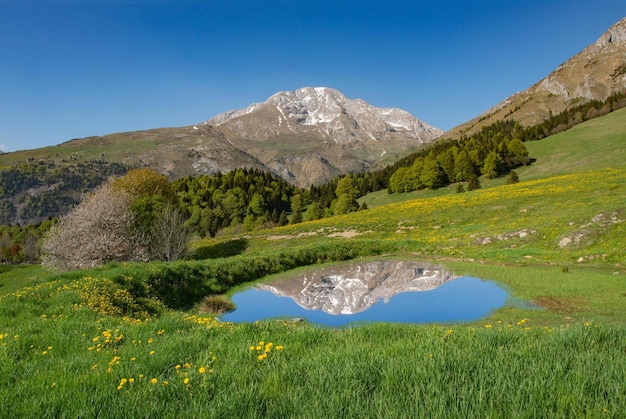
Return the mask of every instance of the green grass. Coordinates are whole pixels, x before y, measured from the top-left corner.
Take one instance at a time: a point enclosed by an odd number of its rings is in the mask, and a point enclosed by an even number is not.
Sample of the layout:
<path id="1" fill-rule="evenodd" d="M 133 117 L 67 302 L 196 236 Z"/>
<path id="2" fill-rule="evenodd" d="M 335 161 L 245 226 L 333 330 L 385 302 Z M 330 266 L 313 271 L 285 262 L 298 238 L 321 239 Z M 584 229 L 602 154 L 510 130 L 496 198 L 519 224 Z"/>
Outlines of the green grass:
<path id="1" fill-rule="evenodd" d="M 0 297 L 14 292 L 26 286 L 29 286 L 41 280 L 47 274 L 43 270 L 40 265 L 0 265 Z"/>
<path id="2" fill-rule="evenodd" d="M 0 406 L 1 417 L 118 417 L 121 411 L 127 417 L 289 417 L 462 417 L 472 416 L 487 417 L 552 415 L 562 417 L 620 415 L 626 406 L 624 383 L 626 331 L 623 325 L 611 326 L 593 322 L 561 327 L 540 326 L 527 319 L 491 321 L 474 326 L 420 326 L 379 324 L 345 330 L 320 329 L 299 323 L 265 322 L 235 326 L 173 312 L 139 323 L 101 314 L 82 304 L 78 292 L 55 282 L 2 299 L 0 311 L 3 321 L 0 344 L 0 388 L 3 402 Z M 38 303 L 42 295 L 50 295 L 44 308 Z"/>
<path id="3" fill-rule="evenodd" d="M 503 179 L 484 183 L 481 190 L 460 194 L 445 190 L 396 195 L 378 194 L 367 211 L 270 230 L 194 243 L 194 250 L 200 260 L 171 263 L 115 264 L 89 271 L 49 276 L 37 266 L 0 268 L 0 417 L 329 417 L 622 417 L 626 409 L 626 317 L 626 247 L 626 168 L 622 157 L 625 113 L 616 112 L 552 138 L 528 145 L 538 162 L 520 171 L 520 184 L 503 186 Z M 441 263 L 456 273 L 494 280 L 508 289 L 510 296 L 505 306 L 479 322 L 448 325 L 409 325 L 375 324 L 343 329 L 320 328 L 303 322 L 268 321 L 234 326 L 194 315 L 205 291 L 224 293 L 268 275 L 311 264 L 377 255 Z M 589 156 L 602 153 L 612 153 L 599 163 Z M 344 232 L 358 234 L 351 238 L 332 236 Z M 167 309 L 163 304 L 184 307 L 188 311 Z M 592 147 L 586 140 L 597 134 Z"/>
<path id="4" fill-rule="evenodd" d="M 626 107 L 599 118 L 592 119 L 563 132 L 539 141 L 526 143 L 530 156 L 536 160 L 535 164 L 518 170 L 521 179 L 532 179 L 591 170 L 598 170 L 608 167 L 622 167 L 626 159 Z"/>

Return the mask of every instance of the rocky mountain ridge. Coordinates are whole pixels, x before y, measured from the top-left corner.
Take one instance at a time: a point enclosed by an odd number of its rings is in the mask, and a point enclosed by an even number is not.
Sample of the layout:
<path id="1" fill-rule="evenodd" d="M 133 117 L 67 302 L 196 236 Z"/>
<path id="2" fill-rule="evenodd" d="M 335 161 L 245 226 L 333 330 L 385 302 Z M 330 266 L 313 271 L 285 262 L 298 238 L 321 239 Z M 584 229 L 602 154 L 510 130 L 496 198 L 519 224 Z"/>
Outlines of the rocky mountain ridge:
<path id="1" fill-rule="evenodd" d="M 443 136 L 447 138 L 473 134 L 482 127 L 500 120 L 512 119 L 525 126 L 531 126 L 542 122 L 551 114 L 557 114 L 573 106 L 592 100 L 604 101 L 613 94 L 626 91 L 626 17 L 613 25 L 594 42 L 560 65 L 547 76 L 526 90 L 512 95 L 475 118 L 446 132 Z"/>

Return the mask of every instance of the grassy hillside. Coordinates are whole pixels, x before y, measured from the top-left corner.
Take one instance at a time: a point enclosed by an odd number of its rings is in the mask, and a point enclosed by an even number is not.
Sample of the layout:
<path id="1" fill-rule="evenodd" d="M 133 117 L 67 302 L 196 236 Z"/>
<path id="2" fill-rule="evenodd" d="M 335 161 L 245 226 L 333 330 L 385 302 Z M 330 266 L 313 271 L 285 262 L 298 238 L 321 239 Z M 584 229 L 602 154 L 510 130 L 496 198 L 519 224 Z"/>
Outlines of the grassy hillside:
<path id="1" fill-rule="evenodd" d="M 405 194 L 413 199 L 342 216 L 240 236 L 222 237 L 193 244 L 197 255 L 220 257 L 171 263 L 117 264 L 95 270 L 48 277 L 35 267 L 0 275 L 0 416 L 80 416 L 179 417 L 395 417 L 621 417 L 626 409 L 626 324 L 624 314 L 626 303 L 626 165 L 623 158 L 626 113 L 621 111 L 529 146 L 536 163 L 520 171 L 520 184 L 484 183 L 482 189 L 465 193 Z M 446 325 L 371 325 L 342 330 L 319 328 L 300 322 L 271 321 L 240 325 L 224 324 L 198 312 L 203 290 L 222 293 L 241 283 L 307 264 L 382 254 L 416 260 L 438 261 L 458 274 L 469 274 L 497 281 L 511 290 L 507 305 L 479 323 Z M 163 306 L 192 301 L 192 309 L 167 309 Z M 544 308 L 530 308 L 524 301 L 531 301 Z"/>
<path id="2" fill-rule="evenodd" d="M 526 143 L 531 157 L 535 159 L 537 163 L 518 171 L 522 179 L 531 179 L 590 170 L 596 170 L 608 167 L 623 167 L 626 163 L 626 107 L 601 117 L 587 121 L 568 130 L 540 141 Z"/>
<path id="3" fill-rule="evenodd" d="M 539 141 L 525 142 L 530 157 L 536 161 L 529 166 L 522 167 L 515 170 L 522 181 L 538 179 L 560 175 L 607 168 L 617 168 L 626 165 L 626 108 L 622 108 L 604 116 L 587 121 L 561 133 L 551 136 Z M 366 202 L 369 208 L 413 199 L 434 197 L 456 193 L 456 185 L 451 185 L 437 190 L 423 190 L 409 193 L 393 194 L 389 195 L 386 190 L 372 193 L 360 198 L 359 203 Z M 505 177 L 491 180 L 481 177 L 481 188 L 487 188 L 505 185 Z"/>

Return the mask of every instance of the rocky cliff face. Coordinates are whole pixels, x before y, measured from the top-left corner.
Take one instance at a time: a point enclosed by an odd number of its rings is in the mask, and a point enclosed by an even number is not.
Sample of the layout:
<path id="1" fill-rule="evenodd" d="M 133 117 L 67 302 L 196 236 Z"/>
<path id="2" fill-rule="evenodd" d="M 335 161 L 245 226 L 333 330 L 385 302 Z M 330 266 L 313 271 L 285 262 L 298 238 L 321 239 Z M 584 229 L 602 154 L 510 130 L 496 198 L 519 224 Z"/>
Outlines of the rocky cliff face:
<path id="1" fill-rule="evenodd" d="M 269 291 L 279 296 L 291 297 L 297 304 L 306 309 L 323 311 L 332 314 L 352 314 L 364 311 L 381 299 L 386 300 L 399 293 L 425 291 L 433 289 L 447 281 L 456 278 L 451 273 L 443 270 L 440 266 L 430 265 L 415 262 L 397 261 L 382 261 L 366 263 L 354 263 L 326 268 L 322 268 L 312 274 L 306 275 L 299 281 L 289 279 L 273 284 L 258 284 L 258 288 Z"/>
<path id="2" fill-rule="evenodd" d="M 442 131 L 414 117 L 407 112 L 397 108 L 377 108 L 360 99 L 350 100 L 337 90 L 323 87 L 308 87 L 291 92 L 278 92 L 262 103 L 255 103 L 244 109 L 230 111 L 219 115 L 203 123 L 221 130 L 230 143 L 252 155 L 280 176 L 301 186 L 307 186 L 325 181 L 338 174 L 366 170 L 377 164 L 392 161 L 402 154 L 434 140 L 441 135 Z"/>
<path id="3" fill-rule="evenodd" d="M 611 27 L 594 43 L 590 45 L 558 67 L 546 77 L 525 91 L 514 94 L 476 118 L 447 132 L 444 137 L 471 135 L 483 126 L 488 125 L 498 120 L 513 119 L 526 127 L 542 122 L 550 113 L 557 114 L 570 107 L 591 100 L 603 101 L 611 95 L 626 90 L 626 17 Z"/>

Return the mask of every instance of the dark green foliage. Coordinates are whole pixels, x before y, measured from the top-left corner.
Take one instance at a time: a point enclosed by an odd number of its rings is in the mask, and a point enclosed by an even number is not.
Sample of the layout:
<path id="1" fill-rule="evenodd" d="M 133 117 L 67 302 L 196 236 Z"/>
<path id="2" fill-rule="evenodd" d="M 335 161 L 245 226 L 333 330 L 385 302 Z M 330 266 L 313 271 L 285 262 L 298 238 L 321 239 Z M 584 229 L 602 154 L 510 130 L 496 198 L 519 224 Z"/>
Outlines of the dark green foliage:
<path id="1" fill-rule="evenodd" d="M 514 170 L 512 170 L 507 177 L 507 179 L 506 183 L 509 184 L 518 183 L 519 181 L 519 177 L 516 171 Z"/>
<path id="2" fill-rule="evenodd" d="M 254 169 L 238 169 L 228 173 L 212 176 L 204 175 L 179 179 L 171 184 L 177 196 L 181 207 L 188 217 L 187 225 L 192 231 L 201 236 L 215 236 L 219 230 L 244 223 L 247 230 L 252 230 L 261 226 L 284 225 L 293 202 L 301 210 L 306 200 L 307 192 L 274 177 L 269 173 Z"/>
<path id="3" fill-rule="evenodd" d="M 312 202 L 308 209 L 307 210 L 305 216 L 305 221 L 311 221 L 323 218 L 324 216 L 324 211 L 317 202 Z"/>
<path id="4" fill-rule="evenodd" d="M 359 206 L 356 199 L 359 193 L 353 177 L 349 175 L 342 178 L 338 181 L 335 193 L 337 197 L 332 204 L 333 214 L 338 215 L 347 213 L 358 210 Z"/>
<path id="5" fill-rule="evenodd" d="M 463 184 L 464 183 L 458 183 L 456 187 L 456 193 L 463 193 L 465 192 L 465 188 Z"/>
<path id="6" fill-rule="evenodd" d="M 470 176 L 468 180 L 467 191 L 472 191 L 480 188 L 480 183 L 477 175 L 475 174 L 470 175 Z"/>
<path id="7" fill-rule="evenodd" d="M 440 165 L 438 160 L 433 156 L 429 156 L 424 160 L 424 164 L 419 178 L 421 182 L 426 187 L 430 189 L 436 189 L 445 185 L 448 183 L 448 180 L 445 173 L 442 169 Z"/>
<path id="8" fill-rule="evenodd" d="M 498 177 L 500 171 L 501 165 L 501 160 L 499 156 L 496 152 L 492 151 L 487 156 L 482 167 L 481 171 L 484 176 L 489 179 L 493 179 Z"/>
<path id="9" fill-rule="evenodd" d="M 302 222 L 303 221 L 303 217 L 301 212 L 298 211 L 298 212 L 293 213 L 290 220 L 290 224 L 298 224 Z"/>

